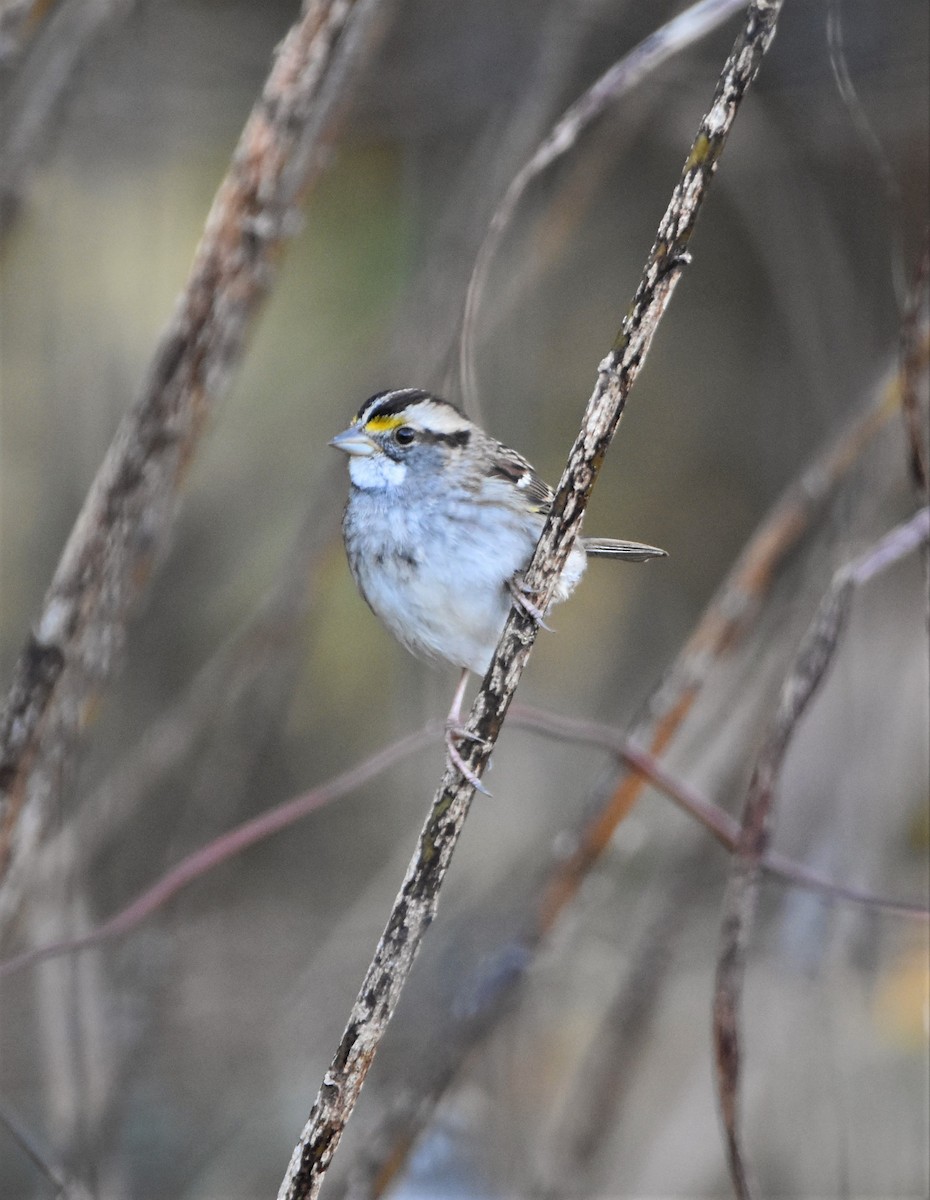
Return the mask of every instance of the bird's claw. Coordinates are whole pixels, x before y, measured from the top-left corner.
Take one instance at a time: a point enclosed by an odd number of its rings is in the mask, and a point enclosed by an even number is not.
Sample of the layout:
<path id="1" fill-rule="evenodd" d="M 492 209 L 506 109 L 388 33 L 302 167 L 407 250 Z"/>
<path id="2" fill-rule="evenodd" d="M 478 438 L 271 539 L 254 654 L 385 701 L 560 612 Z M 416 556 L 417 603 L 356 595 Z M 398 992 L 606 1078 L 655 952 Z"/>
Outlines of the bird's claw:
<path id="1" fill-rule="evenodd" d="M 509 588 L 513 600 L 539 627 L 549 632 L 555 632 L 545 621 L 545 614 L 534 602 L 531 598 L 532 593 L 521 578 L 515 578 L 510 581 Z"/>
<path id="2" fill-rule="evenodd" d="M 457 725 L 451 724 L 446 728 L 445 737 L 445 742 L 450 760 L 462 775 L 476 790 L 489 797 L 492 795 L 483 784 L 478 776 L 464 760 L 458 750 L 457 741 L 466 740 L 477 744 L 488 745 L 487 740 Z"/>

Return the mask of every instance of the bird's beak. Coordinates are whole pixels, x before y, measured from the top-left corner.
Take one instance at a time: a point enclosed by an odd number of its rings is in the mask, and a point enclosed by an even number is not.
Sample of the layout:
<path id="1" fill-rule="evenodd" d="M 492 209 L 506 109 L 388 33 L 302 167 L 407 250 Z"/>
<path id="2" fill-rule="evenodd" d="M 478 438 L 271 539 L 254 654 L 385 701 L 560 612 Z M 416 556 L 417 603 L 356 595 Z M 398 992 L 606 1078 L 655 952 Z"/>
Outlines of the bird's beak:
<path id="1" fill-rule="evenodd" d="M 358 426 L 352 426 L 330 440 L 329 445 L 335 447 L 350 456 L 369 456 L 375 453 L 378 448 L 376 443 Z"/>

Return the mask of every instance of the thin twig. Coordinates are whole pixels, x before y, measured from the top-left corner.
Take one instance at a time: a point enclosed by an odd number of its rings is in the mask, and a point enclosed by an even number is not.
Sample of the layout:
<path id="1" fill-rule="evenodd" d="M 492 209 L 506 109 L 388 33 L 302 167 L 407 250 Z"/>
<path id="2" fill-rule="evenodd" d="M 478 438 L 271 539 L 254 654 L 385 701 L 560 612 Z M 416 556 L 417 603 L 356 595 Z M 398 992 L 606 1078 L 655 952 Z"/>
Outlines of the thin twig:
<path id="1" fill-rule="evenodd" d="M 631 51 L 611 67 L 577 100 L 569 107 L 512 180 L 491 218 L 483 241 L 478 251 L 467 290 L 461 329 L 459 352 L 460 385 L 465 408 L 477 418 L 481 410 L 475 375 L 475 342 L 477 317 L 485 291 L 488 273 L 504 235 L 527 188 L 552 164 L 571 150 L 583 133 L 610 105 L 629 93 L 648 75 L 665 61 L 710 33 L 736 12 L 745 7 L 745 0 L 701 0 L 651 33 Z"/>
<path id="2" fill-rule="evenodd" d="M 110 675 L 121 648 L 128 609 L 165 549 L 180 486 L 214 402 L 227 390 L 262 301 L 270 289 L 281 248 L 298 226 L 298 204 L 319 162 L 319 150 L 349 68 L 359 58 L 379 0 L 311 0 L 278 49 L 264 90 L 247 122 L 228 173 L 215 197 L 185 290 L 158 347 L 139 398 L 119 428 L 71 534 L 32 633 L 16 665 L 13 682 L 0 722 L 0 877 L 14 854 L 25 855 L 41 831 L 52 783 L 40 781 L 29 791 L 30 773 L 44 756 L 64 760 L 93 691 Z M 30 803 L 29 837 L 17 838 L 21 809 Z"/>
<path id="3" fill-rule="evenodd" d="M 828 0 L 826 30 L 830 67 L 841 99 L 847 110 L 854 130 L 871 162 L 884 191 L 885 215 L 892 247 L 891 258 L 891 275 L 894 292 L 901 308 L 905 300 L 906 276 L 903 268 L 902 229 L 902 188 L 879 136 L 857 91 L 850 72 L 844 43 L 843 28 L 842 0 Z"/>
<path id="4" fill-rule="evenodd" d="M 0 979 L 23 969 L 64 953 L 77 952 L 125 935 L 166 904 L 181 890 L 231 858 L 361 786 L 395 763 L 436 741 L 445 726 L 432 719 L 419 729 L 391 743 L 358 764 L 323 784 L 270 809 L 230 830 L 189 854 L 115 915 L 86 933 L 75 938 L 30 950 L 0 963 Z"/>
<path id="5" fill-rule="evenodd" d="M 711 669 L 744 639 L 785 561 L 811 527 L 814 516 L 861 456 L 862 452 L 900 404 L 902 377 L 898 372 L 882 390 L 879 401 L 851 424 L 829 448 L 815 459 L 783 495 L 751 539 L 702 616 L 683 649 L 633 725 L 632 736 L 646 745 L 653 756 L 660 758 L 682 726 L 698 698 Z M 632 773 L 621 779 L 609 799 L 603 803 L 577 836 L 575 852 L 556 865 L 539 906 L 537 938 L 548 934 L 638 799 L 644 785 L 643 777 Z M 930 357 L 930 333 L 921 341 L 919 361 L 925 365 Z"/>
<path id="6" fill-rule="evenodd" d="M 696 220 L 742 98 L 755 77 L 774 32 L 781 0 L 757 0 L 749 5 L 745 25 L 724 68 L 710 110 L 704 118 L 659 231 L 634 299 L 613 347 L 601 364 L 598 380 L 526 577 L 527 586 L 544 610 L 570 552 L 590 494 L 628 396 L 684 266 Z M 474 794 L 474 788 L 449 761 L 436 794 L 405 879 L 350 1016 L 341 1041 L 295 1149 L 279 1193 L 279 1200 L 303 1200 L 317 1195 L 437 905 L 439 891 Z M 492 662 L 474 703 L 466 732 L 477 739 L 467 744 L 468 767 L 480 778 L 535 640 L 537 629 L 522 607 L 513 607 Z"/>
<path id="7" fill-rule="evenodd" d="M 780 701 L 764 746 L 756 762 L 745 801 L 736 853 L 724 899 L 714 1004 L 714 1035 L 718 1092 L 725 1133 L 731 1179 L 739 1200 L 750 1200 L 754 1191 L 739 1129 L 740 1042 L 739 1017 L 746 952 L 756 906 L 759 875 L 770 837 L 776 789 L 784 759 L 800 720 L 825 679 L 846 623 L 854 590 L 930 539 L 930 508 L 922 508 L 912 519 L 893 530 L 862 556 L 838 570 L 803 641 L 782 689 Z"/>
<path id="8" fill-rule="evenodd" d="M 511 721 L 527 729 L 575 742 L 585 742 L 609 750 L 644 782 L 653 786 L 705 829 L 730 854 L 738 849 L 741 830 L 740 822 L 705 797 L 695 788 L 663 767 L 655 756 L 618 730 L 602 723 L 569 717 L 515 704 L 511 710 Z M 826 897 L 856 903 L 873 909 L 924 920 L 930 919 L 930 911 L 921 903 L 887 898 L 831 880 L 820 873 L 777 853 L 767 851 L 760 861 L 760 869 L 788 884 L 821 893 Z M 919 515 L 897 535 L 889 552 L 896 560 L 925 540 Z M 874 566 L 878 561 L 877 552 L 870 560 Z"/>
<path id="9" fill-rule="evenodd" d="M 57 1200 L 91 1200 L 91 1194 L 87 1187 L 68 1173 L 60 1164 L 53 1163 L 23 1122 L 4 1106 L 0 1106 L 0 1126 L 6 1129 L 8 1134 L 54 1188 Z"/>
<path id="10" fill-rule="evenodd" d="M 229 860 L 354 790 L 397 763 L 434 743 L 443 727 L 433 719 L 420 728 L 391 743 L 357 765 L 321 785 L 288 800 L 239 825 L 193 851 L 107 920 L 82 935 L 41 946 L 0 962 L 0 979 L 52 958 L 81 951 L 127 935 L 173 899 L 181 890 Z M 730 854 L 737 848 L 741 826 L 732 816 L 705 798 L 698 791 L 663 768 L 655 758 L 611 726 L 514 704 L 508 713 L 512 726 L 549 737 L 594 745 L 610 753 L 673 802 L 713 836 Z M 839 883 L 772 851 L 763 856 L 761 868 L 784 883 L 817 892 L 827 898 L 843 900 L 900 916 L 930 920 L 930 910 L 919 903 L 890 899 Z"/>

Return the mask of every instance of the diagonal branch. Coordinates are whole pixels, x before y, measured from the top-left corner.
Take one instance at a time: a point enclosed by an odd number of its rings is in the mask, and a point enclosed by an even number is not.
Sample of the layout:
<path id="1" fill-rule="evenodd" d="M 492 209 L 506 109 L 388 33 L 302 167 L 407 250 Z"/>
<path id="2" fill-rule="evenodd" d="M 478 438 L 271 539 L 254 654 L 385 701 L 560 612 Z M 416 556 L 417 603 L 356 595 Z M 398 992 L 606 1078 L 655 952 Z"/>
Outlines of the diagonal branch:
<path id="1" fill-rule="evenodd" d="M 544 610 L 577 534 L 588 499 L 626 401 L 684 265 L 695 223 L 741 100 L 754 79 L 774 33 L 781 0 L 754 0 L 718 83 L 711 108 L 703 120 L 659 230 L 634 299 L 613 347 L 601 364 L 596 386 L 526 577 L 528 587 Z M 350 1016 L 343 1036 L 296 1147 L 279 1192 L 279 1200 L 303 1200 L 317 1195 L 426 931 L 436 912 L 439 891 L 469 808 L 475 788 L 448 762 L 407 874 Z M 467 731 L 480 739 L 470 744 L 469 767 L 478 777 L 484 769 L 535 640 L 536 628 L 522 608 L 512 609 L 496 652 L 473 707 Z"/>
<path id="2" fill-rule="evenodd" d="M 899 370 L 882 389 L 879 399 L 849 425 L 790 485 L 753 536 L 698 623 L 658 689 L 649 698 L 644 712 L 633 726 L 633 735 L 647 743 L 650 753 L 660 758 L 683 726 L 700 695 L 712 667 L 737 646 L 745 636 L 785 562 L 812 525 L 819 509 L 862 457 L 864 450 L 900 405 L 905 373 Z M 607 802 L 601 805 L 575 838 L 576 850 L 556 865 L 539 907 L 535 940 L 546 935 L 577 891 L 644 789 L 643 777 L 634 773 L 622 777 Z M 930 335 L 925 335 L 915 349 L 915 360 L 923 370 L 930 359 Z"/>
<path id="3" fill-rule="evenodd" d="M 28 788 L 31 769 L 41 763 L 40 742 L 44 737 L 63 760 L 95 689 L 111 674 L 122 644 L 128 610 L 166 546 L 182 480 L 214 403 L 227 391 L 260 306 L 270 288 L 279 251 L 296 229 L 299 202 L 320 160 L 319 150 L 348 71 L 359 55 L 379 0 L 306 0 L 303 13 L 280 46 L 262 94 L 245 127 L 228 172 L 214 200 L 184 293 L 160 342 L 137 401 L 120 426 L 77 519 L 32 632 L 16 664 L 12 686 L 0 720 L 0 879 L 14 854 L 28 849 L 16 832 L 26 826 L 34 840 L 43 822 L 40 798 L 51 789 Z M 30 821 L 20 822 L 21 810 L 32 801 Z"/>
<path id="4" fill-rule="evenodd" d="M 649 783 L 707 831 L 729 854 L 738 851 L 741 829 L 740 823 L 725 810 L 710 800 L 692 785 L 663 766 L 656 757 L 619 729 L 594 721 L 568 717 L 543 710 L 516 705 L 511 707 L 510 720 L 520 726 L 558 738 L 578 742 L 586 742 L 612 751 L 620 761 L 644 783 Z M 924 921 L 930 920 L 930 910 L 922 903 L 883 897 L 833 881 L 803 863 L 795 862 L 781 854 L 770 850 L 761 857 L 760 866 L 765 872 L 787 884 L 816 891 L 825 896 Z M 907 529 L 916 542 L 923 537 L 921 523 L 925 518 L 919 514 Z M 895 541 L 892 552 L 897 558 L 907 552 L 902 538 Z"/>
<path id="5" fill-rule="evenodd" d="M 798 724 L 827 674 L 847 620 L 854 590 L 930 539 L 930 508 L 922 508 L 908 521 L 894 529 L 861 557 L 838 570 L 809 628 L 783 686 L 780 701 L 765 744 L 757 760 L 748 789 L 734 864 L 724 899 L 714 1005 L 714 1031 L 718 1094 L 724 1123 L 731 1178 L 739 1200 L 750 1200 L 753 1190 L 739 1131 L 740 1038 L 739 1017 L 746 950 L 756 907 L 759 877 L 770 837 L 776 789 L 784 759 Z"/>

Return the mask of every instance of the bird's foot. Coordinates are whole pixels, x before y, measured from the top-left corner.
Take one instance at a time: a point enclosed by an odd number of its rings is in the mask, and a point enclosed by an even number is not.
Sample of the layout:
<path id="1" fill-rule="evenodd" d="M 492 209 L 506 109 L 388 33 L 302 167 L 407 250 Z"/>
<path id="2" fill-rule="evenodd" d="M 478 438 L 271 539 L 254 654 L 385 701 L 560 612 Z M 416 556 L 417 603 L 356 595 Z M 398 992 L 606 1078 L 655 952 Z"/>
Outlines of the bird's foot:
<path id="1" fill-rule="evenodd" d="M 490 797 L 491 793 L 484 786 L 477 775 L 464 760 L 458 748 L 457 742 L 466 741 L 487 745 L 486 739 L 469 732 L 462 726 L 450 720 L 446 725 L 445 736 L 445 742 L 449 758 L 465 779 L 478 791 Z"/>
<path id="2" fill-rule="evenodd" d="M 553 633 L 552 627 L 547 624 L 545 620 L 546 613 L 538 607 L 532 598 L 534 594 L 527 586 L 521 576 L 515 576 L 508 585 L 512 598 L 521 609 L 541 628 Z"/>

